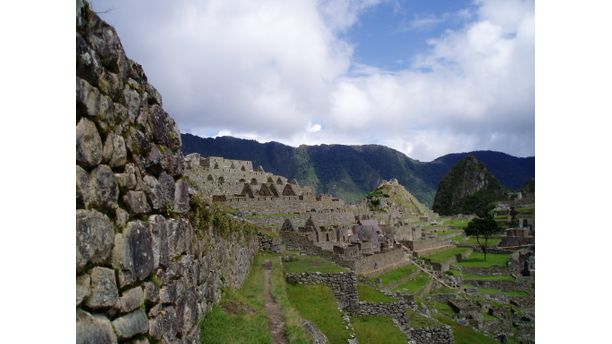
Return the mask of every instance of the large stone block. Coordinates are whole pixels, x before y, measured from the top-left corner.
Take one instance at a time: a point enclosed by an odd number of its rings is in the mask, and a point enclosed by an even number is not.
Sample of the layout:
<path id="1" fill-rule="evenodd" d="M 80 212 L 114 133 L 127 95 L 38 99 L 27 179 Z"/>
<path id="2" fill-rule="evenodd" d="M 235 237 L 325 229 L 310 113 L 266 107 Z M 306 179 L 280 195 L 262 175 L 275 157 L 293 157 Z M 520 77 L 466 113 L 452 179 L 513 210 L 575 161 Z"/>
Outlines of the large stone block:
<path id="1" fill-rule="evenodd" d="M 181 144 L 180 135 L 173 119 L 165 112 L 161 106 L 157 105 L 152 105 L 150 112 L 150 118 L 153 138 L 156 143 L 161 144 L 173 150 L 179 149 Z"/>
<path id="2" fill-rule="evenodd" d="M 117 302 L 119 298 L 119 294 L 117 290 L 117 284 L 115 280 L 115 271 L 111 269 L 95 266 L 89 273 L 91 281 L 91 289 L 90 294 L 85 303 L 89 308 L 104 308 L 114 306 Z"/>
<path id="3" fill-rule="evenodd" d="M 176 339 L 177 329 L 178 328 L 177 321 L 176 310 L 172 307 L 164 307 L 149 323 L 149 335 L 159 340 L 163 339 L 164 341 L 168 342 L 172 342 Z"/>
<path id="4" fill-rule="evenodd" d="M 102 263 L 107 259 L 111 252 L 114 232 L 112 223 L 107 216 L 95 210 L 76 210 L 76 268 L 78 272 L 90 262 L 97 263 Z"/>
<path id="5" fill-rule="evenodd" d="M 189 187 L 188 183 L 184 180 L 181 179 L 176 182 L 175 186 L 174 205 L 174 209 L 173 207 L 174 212 L 179 213 L 186 213 L 190 208 L 190 204 Z"/>
<path id="6" fill-rule="evenodd" d="M 82 275 L 78 276 L 76 280 L 76 304 L 77 306 L 81 304 L 90 294 L 90 277 L 87 273 Z"/>
<path id="7" fill-rule="evenodd" d="M 174 178 L 165 172 L 162 172 L 158 179 L 162 196 L 163 211 L 173 206 L 175 190 L 175 183 Z"/>
<path id="8" fill-rule="evenodd" d="M 110 167 L 106 165 L 100 165 L 91 172 L 88 185 L 87 191 L 85 194 L 85 203 L 89 206 L 112 209 L 116 208 L 119 195 L 119 187 L 114 174 Z"/>
<path id="9" fill-rule="evenodd" d="M 160 266 L 167 267 L 169 262 L 169 250 L 168 246 L 167 223 L 166 219 L 160 215 L 153 215 L 149 217 L 149 227 L 151 232 L 152 240 L 153 260 L 153 264 L 154 268 L 158 268 Z"/>
<path id="10" fill-rule="evenodd" d="M 113 249 L 113 266 L 120 271 L 119 280 L 121 286 L 129 284 L 136 280 L 142 280 L 149 276 L 153 269 L 153 255 L 151 234 L 145 225 L 140 221 L 134 221 L 128 223 L 123 233 L 115 236 L 115 245 Z"/>
<path id="11" fill-rule="evenodd" d="M 97 315 L 93 315 L 77 308 L 76 315 L 76 344 L 117 344 L 117 339 L 110 322 L 105 316 L 96 314 Z"/>
<path id="12" fill-rule="evenodd" d="M 135 214 L 145 214 L 150 212 L 151 208 L 148 202 L 145 192 L 141 191 L 128 191 L 126 195 L 124 196 L 123 200 L 131 212 Z"/>
<path id="13" fill-rule="evenodd" d="M 195 293 L 193 288 L 188 288 L 183 292 L 181 293 L 176 303 L 177 320 L 178 330 L 183 336 L 189 333 L 196 324 L 198 320 L 200 313 L 199 307 Z"/>
<path id="14" fill-rule="evenodd" d="M 81 165 L 87 167 L 93 167 L 99 164 L 102 160 L 102 152 L 103 148 L 101 139 L 97 129 L 94 123 L 86 118 L 82 118 L 76 126 L 76 161 Z"/>
<path id="15" fill-rule="evenodd" d="M 147 333 L 149 329 L 148 319 L 145 312 L 141 309 L 137 310 L 113 320 L 112 325 L 115 331 L 120 339 L 127 339 L 139 334 Z"/>
<path id="16" fill-rule="evenodd" d="M 148 175 L 143 178 L 144 186 L 144 190 L 146 194 L 153 209 L 156 210 L 164 209 L 165 205 L 163 201 L 163 197 L 161 187 L 159 181 L 154 177 Z"/>
<path id="17" fill-rule="evenodd" d="M 123 292 L 119 300 L 119 308 L 122 313 L 126 313 L 134 310 L 144 304 L 145 296 L 142 287 L 136 287 Z"/>
<path id="18" fill-rule="evenodd" d="M 103 155 L 104 161 L 108 163 L 112 167 L 119 167 L 125 165 L 127 162 L 127 153 L 124 140 L 122 136 L 117 135 L 113 134 L 109 134 L 106 139 L 103 150 Z"/>
<path id="19" fill-rule="evenodd" d="M 175 258 L 179 256 L 187 251 L 188 243 L 192 240 L 193 236 L 193 230 L 190 223 L 185 219 L 168 219 L 167 222 L 167 230 L 168 240 L 169 256 L 171 259 Z"/>

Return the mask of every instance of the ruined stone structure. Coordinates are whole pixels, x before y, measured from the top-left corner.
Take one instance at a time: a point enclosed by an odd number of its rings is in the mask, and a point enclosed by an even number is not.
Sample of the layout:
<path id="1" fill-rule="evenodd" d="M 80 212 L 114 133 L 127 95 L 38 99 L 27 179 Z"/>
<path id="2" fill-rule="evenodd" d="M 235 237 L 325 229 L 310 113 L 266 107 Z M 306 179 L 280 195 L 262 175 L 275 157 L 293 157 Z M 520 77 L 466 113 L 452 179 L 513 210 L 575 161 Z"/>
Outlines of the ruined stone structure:
<path id="1" fill-rule="evenodd" d="M 503 248 L 514 248 L 531 246 L 535 244 L 535 238 L 532 232 L 529 227 L 525 227 L 521 228 L 513 228 L 507 229 L 505 235 L 502 239 L 498 245 L 498 247 Z"/>
<path id="2" fill-rule="evenodd" d="M 82 1 L 77 1 L 76 52 L 76 335 L 76 343 L 158 342 L 171 343 L 200 343 L 199 321 L 220 299 L 223 288 L 239 287 L 249 272 L 252 260 L 259 247 L 257 237 L 253 231 L 231 230 L 225 234 L 210 226 L 194 227 L 188 216 L 195 210 L 191 204 L 191 189 L 182 177 L 184 166 L 179 132 L 173 119 L 164 111 L 160 94 L 149 84 L 141 66 L 126 57 L 114 28 L 103 21 Z"/>

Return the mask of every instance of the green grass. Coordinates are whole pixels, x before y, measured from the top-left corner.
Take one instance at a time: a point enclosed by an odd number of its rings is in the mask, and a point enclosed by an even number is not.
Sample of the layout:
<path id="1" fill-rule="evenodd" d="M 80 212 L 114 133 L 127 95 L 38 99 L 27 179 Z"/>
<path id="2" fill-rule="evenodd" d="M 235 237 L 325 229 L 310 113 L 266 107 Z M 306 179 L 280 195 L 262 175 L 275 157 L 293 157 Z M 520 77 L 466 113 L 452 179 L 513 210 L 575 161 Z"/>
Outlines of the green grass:
<path id="1" fill-rule="evenodd" d="M 328 338 L 330 343 L 346 343 L 350 337 L 350 333 L 345 327 L 342 316 L 335 299 L 331 291 L 327 286 L 321 285 L 295 285 L 287 284 L 287 293 L 292 305 L 296 308 L 302 317 L 314 323 Z"/>
<path id="2" fill-rule="evenodd" d="M 492 238 L 489 238 L 487 242 L 487 247 L 493 247 L 497 246 L 500 242 L 502 238 L 496 237 Z M 475 237 L 469 237 L 461 242 L 463 243 L 461 244 L 475 245 L 479 245 Z M 480 239 L 480 243 L 484 243 L 484 239 Z"/>
<path id="3" fill-rule="evenodd" d="M 489 268 L 495 266 L 505 267 L 509 258 L 510 254 L 506 254 L 490 253 L 487 254 L 487 261 L 484 260 L 484 255 L 480 252 L 474 251 L 469 258 L 462 261 L 457 264 L 464 267 L 481 268 Z"/>
<path id="4" fill-rule="evenodd" d="M 200 325 L 202 338 L 202 343 L 220 344 L 231 343 L 272 343 L 268 328 L 268 320 L 264 306 L 263 283 L 263 272 L 261 266 L 261 257 L 257 256 L 247 279 L 239 291 L 227 289 L 219 305 L 214 306 L 212 310 L 202 321 Z"/>
<path id="5" fill-rule="evenodd" d="M 483 320 L 486 321 L 494 321 L 498 320 L 497 318 L 491 315 L 486 312 L 484 312 L 483 315 Z"/>
<path id="6" fill-rule="evenodd" d="M 475 274 L 463 274 L 463 280 L 466 281 L 514 281 L 513 277 L 509 275 L 495 275 L 487 276 Z"/>
<path id="7" fill-rule="evenodd" d="M 455 344 L 500 344 L 492 338 L 488 337 L 481 333 L 469 327 L 464 326 L 460 325 L 451 319 L 443 315 L 439 315 L 435 317 L 440 321 L 450 326 L 451 326 L 455 340 Z"/>
<path id="8" fill-rule="evenodd" d="M 380 278 L 383 285 L 387 285 L 396 282 L 405 277 L 413 273 L 417 268 L 414 264 L 411 264 L 395 269 L 374 277 L 372 280 L 377 280 L 375 279 Z"/>
<path id="9" fill-rule="evenodd" d="M 359 299 L 361 301 L 367 301 L 376 303 L 391 302 L 396 301 L 396 299 L 388 296 L 384 294 L 378 290 L 368 285 L 361 284 L 357 286 Z"/>
<path id="10" fill-rule="evenodd" d="M 441 325 L 439 323 L 420 314 L 408 308 L 407 313 L 410 320 L 410 326 L 413 328 L 436 327 L 438 327 Z"/>
<path id="11" fill-rule="evenodd" d="M 421 272 L 414 278 L 406 282 L 401 284 L 394 289 L 397 291 L 402 291 L 406 290 L 411 294 L 415 294 L 425 287 L 429 281 L 429 275 L 423 272 Z"/>
<path id="12" fill-rule="evenodd" d="M 522 214 L 531 215 L 535 213 L 535 208 L 528 207 L 524 207 L 522 208 L 518 208 L 515 210 L 519 213 L 517 214 Z"/>
<path id="13" fill-rule="evenodd" d="M 527 292 L 519 290 L 514 290 L 516 291 L 512 291 L 504 292 L 505 295 L 509 297 L 521 297 L 530 295 Z"/>
<path id="14" fill-rule="evenodd" d="M 284 263 L 285 267 L 285 271 L 288 273 L 309 272 L 345 272 L 348 270 L 328 260 L 319 256 L 295 256 L 296 260 Z"/>
<path id="15" fill-rule="evenodd" d="M 387 317 L 370 315 L 371 316 L 360 316 L 351 318 L 351 322 L 356 334 L 357 339 L 361 343 L 386 343 L 395 344 L 406 343 L 406 337 L 393 322 L 391 318 Z"/>
<path id="16" fill-rule="evenodd" d="M 285 288 L 285 284 L 279 257 L 271 254 L 258 254 L 255 259 L 248 277 L 240 290 L 227 289 L 219 305 L 214 306 L 212 310 L 200 323 L 202 343 L 220 344 L 241 343 L 248 344 L 253 343 L 273 343 L 269 331 L 267 314 L 264 306 L 265 302 L 265 297 L 263 293 L 263 272 L 262 263 L 266 260 L 270 260 L 274 266 L 271 276 L 271 292 L 279 305 L 285 321 L 288 342 L 294 344 L 303 344 L 310 343 L 310 339 L 301 325 L 301 319 L 296 311 L 289 302 Z"/>
<path id="17" fill-rule="evenodd" d="M 444 224 L 451 227 L 458 227 L 463 228 L 468 226 L 469 220 L 465 219 L 460 219 L 462 220 L 456 219 L 453 220 L 449 219 L 445 221 L 444 220 Z"/>
<path id="18" fill-rule="evenodd" d="M 433 263 L 444 263 L 448 262 L 451 258 L 456 256 L 458 254 L 470 251 L 472 249 L 468 248 L 465 248 L 455 247 L 442 251 L 438 252 L 427 257 L 425 258 L 428 260 L 432 262 Z"/>

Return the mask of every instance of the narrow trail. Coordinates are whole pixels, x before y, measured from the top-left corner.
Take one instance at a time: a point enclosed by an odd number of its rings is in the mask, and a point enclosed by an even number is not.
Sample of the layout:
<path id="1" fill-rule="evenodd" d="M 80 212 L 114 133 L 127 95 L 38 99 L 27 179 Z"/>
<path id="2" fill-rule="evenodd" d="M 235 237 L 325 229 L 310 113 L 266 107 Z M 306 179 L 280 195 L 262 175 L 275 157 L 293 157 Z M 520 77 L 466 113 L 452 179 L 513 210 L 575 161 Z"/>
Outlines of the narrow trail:
<path id="1" fill-rule="evenodd" d="M 281 311 L 279 306 L 272 296 L 271 291 L 270 277 L 273 266 L 271 261 L 267 260 L 263 263 L 264 283 L 265 306 L 269 320 L 269 327 L 274 344 L 288 344 L 285 332 L 285 325 Z"/>

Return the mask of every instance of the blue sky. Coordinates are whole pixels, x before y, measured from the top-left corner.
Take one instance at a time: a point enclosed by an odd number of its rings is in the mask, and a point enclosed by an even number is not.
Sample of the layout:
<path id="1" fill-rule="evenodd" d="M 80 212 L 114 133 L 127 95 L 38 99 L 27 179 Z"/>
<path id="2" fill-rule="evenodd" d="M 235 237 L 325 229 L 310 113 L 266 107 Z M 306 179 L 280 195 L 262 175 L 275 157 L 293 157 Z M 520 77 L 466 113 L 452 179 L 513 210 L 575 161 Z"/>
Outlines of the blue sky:
<path id="1" fill-rule="evenodd" d="M 396 149 L 413 158 L 428 161 L 447 153 L 489 149 L 520 156 L 534 155 L 534 89 L 535 16 L 533 0 L 431 0 L 427 1 L 375 0 L 202 0 L 198 1 L 178 0 L 95 0 L 92 5 L 118 32 L 128 56 L 142 64 L 150 81 L 162 94 L 166 110 L 176 119 L 181 131 L 203 136 L 229 135 L 266 142 L 272 140 L 295 146 L 302 144 L 382 144 Z"/>
<path id="2" fill-rule="evenodd" d="M 377 6 L 365 10 L 356 24 L 348 30 L 345 36 L 347 40 L 353 43 L 355 47 L 354 58 L 355 63 L 370 65 L 393 71 L 408 67 L 414 56 L 423 53 L 429 49 L 427 42 L 430 38 L 440 36 L 447 30 L 456 30 L 468 22 L 475 8 L 471 1 L 459 0 L 436 0 L 432 1 L 406 0 L 398 0 L 385 2 Z"/>

